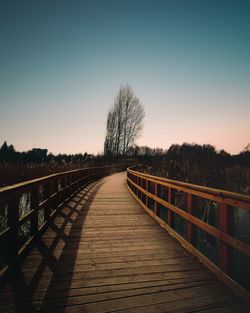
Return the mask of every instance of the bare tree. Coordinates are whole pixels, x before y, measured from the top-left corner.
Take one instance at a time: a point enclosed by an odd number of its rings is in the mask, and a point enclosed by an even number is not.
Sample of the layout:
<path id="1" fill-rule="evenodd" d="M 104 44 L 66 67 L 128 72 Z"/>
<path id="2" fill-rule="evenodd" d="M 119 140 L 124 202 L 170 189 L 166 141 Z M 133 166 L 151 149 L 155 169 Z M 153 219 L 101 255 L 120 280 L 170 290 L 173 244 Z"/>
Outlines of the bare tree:
<path id="1" fill-rule="evenodd" d="M 119 91 L 114 103 L 112 107 L 108 113 L 107 119 L 106 130 L 106 135 L 104 147 L 104 154 L 106 155 L 113 156 L 126 155 L 128 149 L 135 141 L 135 139 L 139 137 L 141 133 L 143 125 L 143 120 L 145 115 L 144 108 L 137 97 L 135 96 L 131 87 L 127 85 L 124 87 L 122 86 Z"/>
<path id="2" fill-rule="evenodd" d="M 109 111 L 107 118 L 106 133 L 106 135 L 104 147 L 104 153 L 106 156 L 111 154 L 111 150 L 112 152 L 114 149 L 115 138 L 115 134 L 114 130 L 116 127 L 115 122 L 116 124 L 115 115 L 113 112 Z"/>

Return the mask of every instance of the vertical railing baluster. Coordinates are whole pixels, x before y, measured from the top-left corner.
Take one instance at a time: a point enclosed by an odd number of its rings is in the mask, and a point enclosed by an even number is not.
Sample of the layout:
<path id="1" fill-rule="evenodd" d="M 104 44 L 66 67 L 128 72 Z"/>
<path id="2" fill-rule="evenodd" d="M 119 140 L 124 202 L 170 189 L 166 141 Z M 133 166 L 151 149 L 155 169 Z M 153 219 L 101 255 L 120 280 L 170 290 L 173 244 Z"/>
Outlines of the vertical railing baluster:
<path id="1" fill-rule="evenodd" d="M 65 175 L 64 179 L 65 189 L 65 199 L 69 197 L 69 190 L 68 186 L 69 182 L 68 175 Z"/>
<path id="2" fill-rule="evenodd" d="M 195 225 L 190 222 L 187 222 L 187 241 L 193 245 L 197 244 L 196 243 L 196 239 L 197 229 Z M 191 194 L 187 194 L 187 211 L 191 216 L 193 212 L 194 199 L 192 195 Z"/>
<path id="3" fill-rule="evenodd" d="M 136 183 L 136 177 L 133 173 L 133 182 Z M 133 184 L 133 191 L 135 195 L 136 193 L 136 188 Z"/>
<path id="4" fill-rule="evenodd" d="M 148 193 L 148 180 L 146 177 L 146 190 Z M 148 195 L 146 195 L 146 207 L 148 207 Z"/>
<path id="5" fill-rule="evenodd" d="M 68 181 L 69 189 L 68 187 L 69 191 L 69 197 L 72 193 L 72 176 L 70 173 L 68 176 Z"/>
<path id="6" fill-rule="evenodd" d="M 66 189 L 65 194 L 65 198 L 68 198 L 70 193 L 69 188 L 69 177 L 68 173 L 65 177 L 64 181 L 65 183 L 65 188 L 66 186 L 65 191 Z"/>
<path id="7" fill-rule="evenodd" d="M 31 195 L 31 210 L 33 210 L 34 211 L 31 218 L 31 235 L 34 236 L 38 231 L 38 219 L 39 201 L 39 195 L 38 188 L 36 187 L 32 190 Z"/>
<path id="8" fill-rule="evenodd" d="M 139 195 L 139 199 L 142 200 L 142 193 L 140 189 L 138 192 Z M 141 188 L 141 183 L 142 181 L 140 177 L 139 178 L 138 184 Z"/>
<path id="9" fill-rule="evenodd" d="M 7 225 L 10 229 L 10 232 L 8 237 L 7 252 L 7 257 L 8 261 L 10 261 L 14 259 L 18 254 L 18 231 L 19 211 L 19 197 L 15 196 L 13 196 L 8 202 L 7 221 Z"/>
<path id="10" fill-rule="evenodd" d="M 81 188 L 83 184 L 83 179 L 82 181 L 83 175 L 83 171 L 80 171 L 79 174 L 79 188 Z"/>
<path id="11" fill-rule="evenodd" d="M 223 232 L 231 234 L 232 230 L 233 220 L 232 208 L 223 203 L 219 203 L 218 206 L 219 212 L 218 210 L 219 218 L 219 229 Z M 221 241 L 220 240 L 219 247 L 219 265 L 222 270 L 227 274 L 229 274 L 230 273 L 231 265 L 230 263 L 231 259 L 230 257 L 231 251 L 230 247 Z"/>
<path id="12" fill-rule="evenodd" d="M 67 197 L 67 191 L 66 186 L 67 188 L 67 179 L 66 181 L 67 177 L 68 176 L 64 176 L 62 180 L 63 191 L 62 195 L 63 199 L 64 202 Z"/>
<path id="13" fill-rule="evenodd" d="M 73 194 L 74 190 L 74 174 L 73 173 L 70 175 L 71 179 L 70 177 L 71 183 L 71 194 Z"/>
<path id="14" fill-rule="evenodd" d="M 171 204 L 175 204 L 175 189 L 173 189 L 169 187 L 168 192 L 168 202 Z M 170 227 L 174 228 L 174 214 L 169 208 L 168 210 L 168 223 Z"/>
<path id="15" fill-rule="evenodd" d="M 157 214 L 157 210 L 158 204 L 156 200 L 155 199 L 154 206 L 154 212 L 156 216 Z M 156 198 L 158 195 L 158 185 L 156 181 L 155 184 L 155 189 L 154 187 L 155 191 L 154 189 L 155 193 Z"/>
<path id="16" fill-rule="evenodd" d="M 44 222 L 48 220 L 50 213 L 50 206 L 51 204 L 49 200 L 51 194 L 53 193 L 50 187 L 51 183 L 51 181 L 49 181 L 44 184 L 44 199 L 42 200 L 47 200 L 49 201 L 45 204 L 44 209 Z"/>
<path id="17" fill-rule="evenodd" d="M 62 190 L 61 192 L 63 179 L 61 176 L 59 180 L 58 181 L 57 186 L 58 198 L 57 196 L 58 201 L 57 202 L 59 206 L 63 201 L 62 192 Z M 60 180 L 60 185 L 59 183 Z"/>
<path id="18" fill-rule="evenodd" d="M 77 172 L 73 173 L 73 192 L 75 192 L 77 188 L 76 179 L 77 181 L 77 173 L 75 173 Z"/>
<path id="19" fill-rule="evenodd" d="M 74 192 L 74 175 L 72 172 L 70 176 L 71 178 L 70 177 L 71 182 L 71 196 Z"/>
<path id="20" fill-rule="evenodd" d="M 77 191 L 79 187 L 79 181 L 78 180 L 79 174 L 77 171 L 75 174 L 75 191 Z"/>
<path id="21" fill-rule="evenodd" d="M 76 178 L 77 182 L 76 185 L 76 189 L 79 190 L 80 186 L 80 173 L 78 172 L 76 172 Z"/>
<path id="22" fill-rule="evenodd" d="M 77 190 L 79 190 L 81 186 L 80 177 L 81 179 L 81 173 L 79 172 L 77 172 L 77 182 L 78 180 L 77 185 Z"/>

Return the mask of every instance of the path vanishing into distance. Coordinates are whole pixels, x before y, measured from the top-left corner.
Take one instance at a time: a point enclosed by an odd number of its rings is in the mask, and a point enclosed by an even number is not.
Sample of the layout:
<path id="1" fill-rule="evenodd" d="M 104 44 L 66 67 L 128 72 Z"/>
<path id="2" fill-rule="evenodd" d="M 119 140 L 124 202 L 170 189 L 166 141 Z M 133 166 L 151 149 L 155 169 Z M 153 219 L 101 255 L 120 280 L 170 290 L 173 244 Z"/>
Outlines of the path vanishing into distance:
<path id="1" fill-rule="evenodd" d="M 0 312 L 68 312 L 72 313 L 83 312 L 95 313 L 108 312 L 129 312 L 133 313 L 162 312 L 205 312 L 209 313 L 218 312 L 248 312 L 248 307 L 238 298 L 203 265 L 189 253 L 174 239 L 137 203 L 128 190 L 125 172 L 108 176 L 90 184 L 77 193 L 61 210 L 29 254 L 4 286 L 0 289 Z"/>

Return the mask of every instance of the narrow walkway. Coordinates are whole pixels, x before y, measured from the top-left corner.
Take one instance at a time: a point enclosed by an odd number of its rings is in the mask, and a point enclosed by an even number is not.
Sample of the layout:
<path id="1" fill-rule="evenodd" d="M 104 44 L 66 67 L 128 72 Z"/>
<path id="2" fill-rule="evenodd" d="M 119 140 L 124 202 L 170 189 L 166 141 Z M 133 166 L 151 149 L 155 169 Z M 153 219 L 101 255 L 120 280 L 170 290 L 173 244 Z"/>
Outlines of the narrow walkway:
<path id="1" fill-rule="evenodd" d="M 247 308 L 221 283 L 203 266 L 194 258 L 190 255 L 155 222 L 134 200 L 127 189 L 125 173 L 119 173 L 103 179 L 85 188 L 66 205 L 17 271 L 9 283 L 0 290 L 0 312 L 90 312 L 94 313 L 105 312 L 129 312 L 133 313 L 162 312 L 205 312 L 209 313 L 218 312 L 247 312 Z"/>

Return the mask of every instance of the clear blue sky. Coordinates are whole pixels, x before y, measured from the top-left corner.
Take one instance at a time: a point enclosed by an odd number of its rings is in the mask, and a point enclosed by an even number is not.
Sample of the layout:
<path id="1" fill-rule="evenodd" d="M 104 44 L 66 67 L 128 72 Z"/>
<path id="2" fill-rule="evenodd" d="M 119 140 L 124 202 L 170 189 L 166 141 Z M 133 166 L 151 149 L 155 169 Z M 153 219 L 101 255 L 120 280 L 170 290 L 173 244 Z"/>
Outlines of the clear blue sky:
<path id="1" fill-rule="evenodd" d="M 54 153 L 102 152 L 105 133 L 105 123 L 107 111 L 112 104 L 121 84 L 129 83 L 145 107 L 146 113 L 144 131 L 137 144 L 166 148 L 173 143 L 192 142 L 213 144 L 219 149 L 223 148 L 232 153 L 237 153 L 250 142 L 250 1 L 191 0 L 153 1 L 134 0 L 100 1 L 53 0 L 11 1 L 1 1 L 0 8 L 0 143 L 6 140 L 20 150 L 27 150 L 33 147 L 47 148 Z"/>

